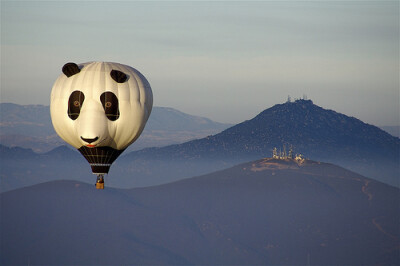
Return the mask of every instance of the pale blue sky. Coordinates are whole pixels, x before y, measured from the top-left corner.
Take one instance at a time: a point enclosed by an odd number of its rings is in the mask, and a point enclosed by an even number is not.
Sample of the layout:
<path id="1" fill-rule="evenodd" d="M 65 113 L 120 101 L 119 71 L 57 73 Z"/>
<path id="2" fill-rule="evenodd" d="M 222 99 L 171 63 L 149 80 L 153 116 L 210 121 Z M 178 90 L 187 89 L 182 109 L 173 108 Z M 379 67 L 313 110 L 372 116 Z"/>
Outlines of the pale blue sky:
<path id="1" fill-rule="evenodd" d="M 318 105 L 358 118 L 368 123 L 378 125 L 399 125 L 399 1 L 382 1 L 376 2 L 359 1 L 349 2 L 326 1 L 204 2 L 197 2 L 75 1 L 1 1 L 1 102 L 11 102 L 23 104 L 48 104 L 51 87 L 65 62 L 112 61 L 134 66 L 147 77 L 153 89 L 155 105 L 172 107 L 191 114 L 205 116 L 217 121 L 235 123 L 251 118 L 266 108 L 285 101 L 288 95 L 296 98 L 305 94 Z"/>

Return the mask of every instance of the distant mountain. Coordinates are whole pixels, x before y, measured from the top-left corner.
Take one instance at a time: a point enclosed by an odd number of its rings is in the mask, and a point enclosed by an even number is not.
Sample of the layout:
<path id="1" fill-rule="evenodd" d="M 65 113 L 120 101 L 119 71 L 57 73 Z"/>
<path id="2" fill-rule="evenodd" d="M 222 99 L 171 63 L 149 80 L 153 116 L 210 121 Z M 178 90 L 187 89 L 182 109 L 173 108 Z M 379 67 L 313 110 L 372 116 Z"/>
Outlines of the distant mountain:
<path id="1" fill-rule="evenodd" d="M 58 147 L 48 153 L 38 154 L 29 149 L 17 147 L 10 148 L 0 144 L 0 192 L 11 190 L 52 180 L 69 179 L 81 180 L 85 182 L 93 183 L 93 176 L 87 163 L 78 152 L 65 146 Z"/>
<path id="2" fill-rule="evenodd" d="M 39 105 L 21 105 L 10 103 L 0 103 L 1 119 L 1 125 L 0 129 L 1 135 L 6 135 L 25 134 L 28 136 L 45 137 L 55 133 L 52 126 L 50 117 L 49 106 Z M 27 135 L 28 131 L 30 135 Z"/>
<path id="3" fill-rule="evenodd" d="M 96 190 L 94 186 L 75 181 L 54 181 L 0 194 L 1 210 L 1 236 L 0 265 L 100 265 L 148 265 L 304 265 L 399 265 L 400 228 L 399 189 L 364 177 L 331 164 L 306 161 L 264 159 L 243 164 L 221 171 L 160 186 L 127 190 L 107 188 L 101 191 Z"/>
<path id="4" fill-rule="evenodd" d="M 66 144 L 58 136 L 55 132 L 52 125 L 49 110 L 49 106 L 37 105 L 20 105 L 9 103 L 0 103 L 0 111 L 1 115 L 0 128 L 0 143 L 6 146 L 17 146 L 26 148 L 30 148 L 37 152 L 46 152 L 58 146 Z M 151 115 L 144 131 L 140 139 L 129 148 L 130 151 L 150 147 L 162 146 L 179 143 L 217 133 L 232 125 L 215 122 L 207 118 L 189 115 L 172 108 L 162 107 L 154 107 Z"/>
<path id="5" fill-rule="evenodd" d="M 153 107 L 152 113 L 147 123 L 144 131 L 140 137 L 127 151 L 138 150 L 147 147 L 158 147 L 172 144 L 181 143 L 191 140 L 200 138 L 218 133 L 233 125 L 229 124 L 216 122 L 204 117 L 190 115 L 169 107 Z"/>
<path id="6" fill-rule="evenodd" d="M 166 167 L 171 173 L 171 177 L 179 176 L 185 165 L 193 169 L 206 169 L 209 163 L 213 170 L 237 163 L 271 155 L 274 147 L 283 150 L 284 145 L 288 151 L 291 146 L 295 152 L 304 154 L 308 158 L 335 163 L 357 172 L 390 184 L 399 186 L 400 168 L 399 170 L 400 139 L 389 134 L 377 127 L 365 123 L 355 118 L 319 107 L 310 100 L 299 100 L 276 105 L 265 110 L 252 119 L 243 122 L 215 135 L 181 144 L 158 148 L 150 148 L 128 154 L 121 158 L 121 162 L 137 170 L 137 175 L 142 176 L 148 164 L 158 165 L 160 169 L 151 169 L 146 178 L 165 177 Z M 176 164 L 173 169 L 167 165 L 161 165 L 166 160 L 172 164 Z M 193 175 L 203 173 L 193 171 Z M 177 162 L 181 162 L 179 167 Z"/>
<path id="7" fill-rule="evenodd" d="M 10 159 L 12 160 L 29 159 L 33 159 L 39 157 L 39 155 L 35 153 L 30 149 L 27 149 L 19 147 L 14 147 L 10 148 L 0 144 L 0 155 L 2 160 L 6 160 Z"/>

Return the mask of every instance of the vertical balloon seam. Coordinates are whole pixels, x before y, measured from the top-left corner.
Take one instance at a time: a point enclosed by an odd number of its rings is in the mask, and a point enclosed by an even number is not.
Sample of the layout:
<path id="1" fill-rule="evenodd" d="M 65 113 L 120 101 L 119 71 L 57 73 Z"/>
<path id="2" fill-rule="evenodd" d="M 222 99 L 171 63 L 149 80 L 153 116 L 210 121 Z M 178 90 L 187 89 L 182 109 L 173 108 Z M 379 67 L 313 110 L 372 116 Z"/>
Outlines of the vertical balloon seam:
<path id="1" fill-rule="evenodd" d="M 137 80 L 136 73 L 135 71 L 131 72 L 133 73 L 133 77 L 132 77 L 134 84 L 136 87 L 136 88 L 140 89 L 139 88 Z M 137 90 L 138 94 L 137 96 L 136 94 L 136 99 L 135 99 L 138 103 L 140 100 L 140 94 L 139 90 Z"/>
<path id="2" fill-rule="evenodd" d="M 118 113 L 119 111 L 119 101 L 120 97 L 119 92 L 119 84 L 111 78 L 111 72 L 115 67 L 117 70 L 121 70 L 121 68 L 120 64 L 116 64 L 115 66 L 111 65 L 107 65 L 109 66 L 105 74 L 107 76 L 106 79 L 110 81 L 110 86 L 111 84 L 112 90 L 110 91 L 115 91 L 117 96 L 118 102 Z M 119 128 L 115 125 L 120 122 L 116 120 L 111 122 L 114 122 L 108 125 L 111 126 L 116 130 L 113 130 L 114 134 L 113 138 L 117 137 L 119 133 Z M 118 148 L 118 144 L 116 143 L 115 145 L 117 149 Z"/>
<path id="3" fill-rule="evenodd" d="M 138 96 L 137 94 L 137 99 L 136 99 L 139 104 L 141 109 L 143 109 L 143 105 L 141 99 L 141 88 L 139 84 L 140 78 L 141 77 L 137 74 L 140 73 L 135 69 L 133 69 L 134 76 L 134 80 L 137 88 L 138 90 L 137 89 Z M 130 142 L 132 143 L 136 140 L 135 137 L 134 135 Z M 139 130 L 140 133 L 143 129 L 143 127 L 140 127 Z M 143 119 L 143 116 L 140 118 Z"/>
<path id="4" fill-rule="evenodd" d="M 137 72 L 139 84 L 139 93 L 140 91 L 139 97 L 140 95 L 139 100 L 141 103 L 146 103 L 147 98 L 145 97 L 146 95 L 147 94 L 143 93 L 146 89 L 146 83 L 148 83 L 147 79 L 138 71 L 136 70 Z M 144 98 L 141 98 L 142 97 Z"/>
<path id="5" fill-rule="evenodd" d="M 119 83 L 115 82 L 111 77 L 111 71 L 115 68 L 112 66 L 110 66 L 109 75 L 109 79 L 110 77 L 113 81 L 113 85 L 115 88 L 116 93 L 117 91 L 118 105 L 118 109 L 119 107 L 120 100 L 119 102 L 120 96 L 120 88 Z M 117 137 L 119 133 L 119 128 L 114 125 L 116 125 L 115 123 L 111 123 L 112 126 L 115 127 L 114 133 L 114 137 Z M 117 70 L 122 71 L 121 66 L 122 65 L 118 64 L 114 66 L 116 66 Z M 116 143 L 116 148 L 119 148 L 117 144 Z M 116 122 L 119 123 L 120 121 Z"/>
<path id="6" fill-rule="evenodd" d="M 64 77 L 63 76 L 64 82 L 64 86 L 66 82 L 67 87 L 71 88 L 70 91 L 74 91 L 74 90 L 76 87 L 75 83 L 76 84 L 82 77 L 82 75 L 77 75 L 72 78 Z M 60 103 L 64 106 L 65 105 L 67 105 L 67 109 L 66 112 L 68 112 L 69 103 L 68 102 L 70 95 L 70 93 L 68 96 L 67 92 L 65 93 L 61 93 L 62 97 L 60 98 L 64 100 L 64 102 Z M 75 142 L 77 141 L 72 140 L 75 146 L 79 147 L 79 143 Z M 65 117 L 65 115 L 63 119 L 67 119 Z M 71 134 L 65 134 L 68 136 Z M 66 99 L 67 101 L 66 103 L 65 101 Z M 69 119 L 68 124 L 70 121 Z"/>
<path id="7" fill-rule="evenodd" d="M 67 78 L 66 80 L 69 84 L 72 92 L 76 90 L 82 91 L 82 86 L 78 86 L 78 84 L 82 84 L 85 76 L 85 70 L 87 70 L 83 67 L 79 73 L 70 78 Z M 72 140 L 77 148 L 79 148 L 81 144 L 82 143 L 78 140 L 74 141 L 75 140 Z M 84 103 L 83 103 L 80 109 L 81 111 L 84 106 L 85 106 Z M 77 133 L 76 130 L 75 128 L 75 133 Z M 79 119 L 79 118 L 80 117 L 76 118 Z M 70 96 L 69 94 L 68 97 Z M 68 122 L 70 122 L 69 120 Z"/>

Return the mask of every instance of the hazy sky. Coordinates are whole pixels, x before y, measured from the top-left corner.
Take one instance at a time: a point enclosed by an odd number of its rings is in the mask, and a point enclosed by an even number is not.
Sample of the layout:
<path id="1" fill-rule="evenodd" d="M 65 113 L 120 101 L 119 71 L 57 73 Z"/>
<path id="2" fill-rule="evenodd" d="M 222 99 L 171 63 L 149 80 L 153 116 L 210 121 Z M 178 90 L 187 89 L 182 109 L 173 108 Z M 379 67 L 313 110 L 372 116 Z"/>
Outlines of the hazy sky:
<path id="1" fill-rule="evenodd" d="M 155 105 L 172 107 L 191 114 L 205 116 L 217 121 L 235 123 L 251 118 L 263 110 L 286 100 L 289 94 L 293 98 L 302 97 L 304 93 L 319 106 L 337 111 L 376 125 L 399 125 L 399 1 L 381 1 L 377 2 L 363 1 L 347 2 L 327 1 L 203 2 L 195 2 L 75 1 L 5 1 L 1 0 L 1 102 L 11 102 L 23 104 L 48 104 L 52 85 L 66 62 L 111 61 L 126 64 L 136 68 L 146 76 L 152 86 Z"/>

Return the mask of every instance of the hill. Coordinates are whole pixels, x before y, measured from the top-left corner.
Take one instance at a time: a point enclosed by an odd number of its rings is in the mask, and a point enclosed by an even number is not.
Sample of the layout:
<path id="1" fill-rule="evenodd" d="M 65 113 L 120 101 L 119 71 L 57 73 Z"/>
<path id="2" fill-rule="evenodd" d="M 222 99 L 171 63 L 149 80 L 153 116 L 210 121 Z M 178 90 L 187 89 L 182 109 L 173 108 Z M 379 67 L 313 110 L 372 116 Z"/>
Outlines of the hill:
<path id="1" fill-rule="evenodd" d="M 39 105 L 21 105 L 9 103 L 0 103 L 0 111 L 1 115 L 0 128 L 0 144 L 11 147 L 16 146 L 26 148 L 30 148 L 39 153 L 47 152 L 66 143 L 59 138 L 52 126 L 50 117 L 49 106 Z M 152 113 L 145 129 L 140 139 L 133 145 L 129 148 L 130 151 L 150 147 L 162 146 L 179 143 L 217 133 L 232 125 L 215 122 L 207 118 L 190 115 L 169 107 L 153 107 Z"/>
<path id="2" fill-rule="evenodd" d="M 182 167 L 174 166 L 181 172 L 185 165 L 196 170 L 198 165 L 202 163 L 201 169 L 206 169 L 209 163 L 214 170 L 221 164 L 220 169 L 239 162 L 247 161 L 271 155 L 273 148 L 293 147 L 295 152 L 304 154 L 307 158 L 334 163 L 392 185 L 399 185 L 400 168 L 399 170 L 400 139 L 391 135 L 375 126 L 367 124 L 355 118 L 319 107 L 310 100 L 296 100 L 298 101 L 279 104 L 265 110 L 252 119 L 229 128 L 218 134 L 201 139 L 161 148 L 151 148 L 131 153 L 122 158 L 121 162 L 129 165 L 137 170 L 139 177 L 144 169 L 142 165 L 144 161 L 148 164 L 152 162 L 158 165 L 166 160 L 173 164 L 181 162 Z M 152 178 L 166 172 L 162 170 L 158 172 L 150 173 L 146 178 Z M 176 176 L 180 173 L 173 172 L 171 176 Z"/>
<path id="3" fill-rule="evenodd" d="M 102 191 L 96 190 L 94 186 L 75 181 L 54 181 L 0 194 L 1 210 L 1 265 L 25 264 L 68 265 L 96 264 L 121 265 L 133 264 L 184 265 L 198 264 L 207 265 L 225 264 L 256 265 L 397 265 L 400 261 L 399 246 L 399 189 L 364 177 L 334 165 L 309 161 L 263 159 L 209 174 L 159 186 L 126 190 L 107 188 Z"/>

